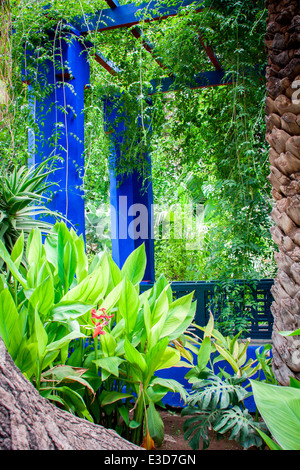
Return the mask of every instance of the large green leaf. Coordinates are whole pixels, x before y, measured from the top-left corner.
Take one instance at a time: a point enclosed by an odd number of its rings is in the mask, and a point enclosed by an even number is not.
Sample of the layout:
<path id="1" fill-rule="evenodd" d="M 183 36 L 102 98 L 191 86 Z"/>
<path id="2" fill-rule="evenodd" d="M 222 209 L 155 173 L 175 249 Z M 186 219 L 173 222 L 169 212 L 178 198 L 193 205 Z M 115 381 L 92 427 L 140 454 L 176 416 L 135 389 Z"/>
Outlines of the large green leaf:
<path id="1" fill-rule="evenodd" d="M 85 249 L 85 244 L 82 235 L 79 238 L 73 229 L 71 229 L 71 233 L 74 243 L 77 255 L 76 274 L 77 281 L 80 282 L 87 276 L 88 270 L 88 260 Z"/>
<path id="2" fill-rule="evenodd" d="M 40 358 L 42 363 L 48 341 L 48 336 L 43 324 L 40 318 L 37 307 L 35 310 L 35 321 L 34 328 L 36 339 L 38 351 L 39 358 Z"/>
<path id="3" fill-rule="evenodd" d="M 201 344 L 197 358 L 197 363 L 199 371 L 201 371 L 205 369 L 210 359 L 211 349 L 211 341 L 209 337 L 205 336 Z"/>
<path id="4" fill-rule="evenodd" d="M 33 290 L 29 298 L 30 303 L 34 309 L 38 309 L 39 314 L 44 317 L 46 317 L 53 306 L 54 302 L 54 287 L 53 283 L 52 276 L 48 276 L 44 281 Z"/>
<path id="5" fill-rule="evenodd" d="M 169 307 L 169 301 L 167 293 L 167 286 L 159 295 L 152 308 L 151 318 L 152 324 L 153 325 L 159 321 L 162 317 L 163 315 L 168 313 Z"/>
<path id="6" fill-rule="evenodd" d="M 177 329 L 175 329 L 171 334 L 170 332 L 169 337 L 170 341 L 178 338 L 184 333 L 194 320 L 196 309 L 197 304 L 196 301 L 193 301 L 190 306 L 189 312 L 188 313 L 185 318 L 180 324 Z"/>
<path id="7" fill-rule="evenodd" d="M 163 353 L 162 354 L 159 362 L 156 369 L 157 370 L 163 369 L 170 368 L 176 365 L 180 360 L 180 352 L 176 349 L 172 347 L 167 347 Z"/>
<path id="8" fill-rule="evenodd" d="M 176 380 L 168 378 L 168 379 L 157 376 L 151 382 L 151 387 L 155 387 L 155 385 L 159 385 L 170 391 L 174 393 L 179 393 L 181 397 L 184 401 L 186 401 L 187 395 L 187 393 L 183 385 Z"/>
<path id="9" fill-rule="evenodd" d="M 285 450 L 300 450 L 300 389 L 292 387 L 278 386 L 251 380 L 252 388 L 256 405 L 260 413 L 274 438 L 281 447 Z"/>
<path id="10" fill-rule="evenodd" d="M 32 229 L 28 238 L 26 248 L 26 256 L 30 267 L 32 265 L 37 266 L 41 258 L 42 258 L 43 250 L 41 231 L 38 229 Z"/>
<path id="11" fill-rule="evenodd" d="M 83 302 L 73 301 L 61 301 L 53 306 L 49 314 L 50 317 L 55 321 L 60 321 L 73 320 L 84 315 L 93 308 L 93 305 L 90 305 Z"/>
<path id="12" fill-rule="evenodd" d="M 107 391 L 103 390 L 100 395 L 99 399 L 102 406 L 108 405 L 116 402 L 123 399 L 132 397 L 132 395 L 131 394 L 113 391 Z"/>
<path id="13" fill-rule="evenodd" d="M 1 240 L 0 241 L 0 256 L 6 264 L 8 268 L 11 272 L 15 279 L 25 288 L 27 287 L 27 283 L 23 276 L 22 276 L 14 262 L 12 260 L 5 246 Z"/>
<path id="14" fill-rule="evenodd" d="M 111 357 L 100 358 L 100 359 L 93 361 L 97 366 L 102 368 L 104 369 L 111 374 L 117 377 L 119 376 L 119 367 L 122 362 L 125 360 L 115 356 L 111 356 Z"/>
<path id="15" fill-rule="evenodd" d="M 64 382 L 74 382 L 78 383 L 82 385 L 89 390 L 92 395 L 94 395 L 94 391 L 89 382 L 82 377 L 86 369 L 76 368 L 72 367 L 68 365 L 59 365 L 50 369 L 43 373 L 41 381 L 46 381 L 48 382 L 52 380 L 57 384 Z"/>
<path id="16" fill-rule="evenodd" d="M 137 318 L 137 315 L 139 307 L 139 296 L 135 287 L 129 279 L 125 278 L 125 282 L 124 287 L 121 292 L 118 305 L 120 315 L 124 318 L 127 334 L 130 334 L 133 330 L 135 326 Z"/>
<path id="17" fill-rule="evenodd" d="M 262 430 L 258 429 L 256 430 L 261 437 L 265 442 L 271 451 L 272 450 L 284 450 L 275 442 L 266 434 L 262 431 Z"/>
<path id="18" fill-rule="evenodd" d="M 105 357 L 109 357 L 114 356 L 116 350 L 117 344 L 117 342 L 113 335 L 110 332 L 106 331 L 105 336 L 104 334 L 101 338 L 102 351 L 105 356 Z M 120 346 L 120 341 L 119 344 Z"/>
<path id="19" fill-rule="evenodd" d="M 131 253 L 127 258 L 123 266 L 122 270 L 122 274 L 126 276 L 130 280 L 134 286 L 138 285 L 143 279 L 147 262 L 145 248 L 144 244 L 142 244 Z"/>
<path id="20" fill-rule="evenodd" d="M 105 298 L 102 302 L 101 307 L 106 309 L 107 313 L 111 312 L 110 311 L 117 303 L 125 286 L 125 280 L 123 280 L 113 288 Z"/>
<path id="21" fill-rule="evenodd" d="M 153 314 L 151 317 L 152 322 L 152 326 L 148 336 L 148 342 L 147 346 L 149 349 L 156 344 L 161 336 L 166 337 L 165 331 L 164 330 L 165 324 L 168 314 L 169 303 L 168 301 L 167 294 L 164 290 L 160 296 L 158 300 L 161 299 L 163 300 L 154 306 L 154 314 L 156 314 L 156 322 L 153 321 Z M 159 310 L 159 318 L 157 313 Z"/>
<path id="22" fill-rule="evenodd" d="M 71 340 L 79 338 L 86 338 L 86 335 L 83 334 L 78 331 L 72 331 L 72 332 L 62 338 L 47 345 L 46 352 L 56 351 L 61 349 L 70 343 Z"/>
<path id="23" fill-rule="evenodd" d="M 25 373 L 29 379 L 35 372 L 37 367 L 38 349 L 38 345 L 36 341 L 31 342 L 24 338 L 21 344 L 17 355 L 15 359 L 15 363 L 17 367 L 21 370 L 24 375 Z"/>
<path id="24" fill-rule="evenodd" d="M 74 390 L 69 387 L 65 386 L 57 386 L 59 387 L 55 387 L 55 389 L 62 397 L 65 404 L 74 412 L 78 413 L 78 416 L 87 418 L 89 421 L 93 422 L 92 418 L 88 412 L 86 405 L 81 395 Z M 48 398 L 51 399 L 51 397 Z"/>
<path id="25" fill-rule="evenodd" d="M 58 233 L 58 243 L 57 247 L 58 253 L 58 274 L 64 287 L 64 292 L 67 292 L 74 279 L 75 274 L 77 269 L 77 259 L 78 261 L 76 246 L 75 248 L 75 243 L 70 232 L 65 224 L 62 221 L 59 226 Z"/>
<path id="26" fill-rule="evenodd" d="M 22 232 L 15 244 L 11 253 L 11 259 L 14 263 L 17 268 L 19 269 L 20 264 L 23 258 L 24 246 L 24 233 Z"/>
<path id="27" fill-rule="evenodd" d="M 143 316 L 144 324 L 146 332 L 146 336 L 149 337 L 151 326 L 151 311 L 148 299 L 145 298 L 144 301 Z"/>
<path id="28" fill-rule="evenodd" d="M 22 339 L 21 329 L 19 323 L 19 316 L 15 304 L 11 295 L 7 287 L 0 294 L 0 334 L 5 345 L 12 358 L 15 359 Z"/>
<path id="29" fill-rule="evenodd" d="M 60 301 L 74 301 L 85 302 L 89 304 L 96 304 L 102 299 L 103 299 L 107 289 L 108 283 L 109 273 L 108 269 L 108 264 L 104 263 L 104 264 L 98 267 L 95 271 L 90 274 L 82 281 L 76 286 L 70 289 L 63 297 Z"/>
<path id="30" fill-rule="evenodd" d="M 153 345 L 151 349 L 147 351 L 145 355 L 145 359 L 147 364 L 148 364 L 148 374 L 147 378 L 148 382 L 149 382 L 153 375 L 155 371 L 161 368 L 161 363 L 162 357 L 169 343 L 169 339 L 167 338 L 163 338 Z"/>
<path id="31" fill-rule="evenodd" d="M 172 302 L 169 308 L 169 312 L 164 326 L 163 333 L 162 331 L 163 336 L 168 336 L 170 340 L 172 335 L 176 330 L 176 333 L 182 324 L 184 324 L 186 317 L 189 315 L 193 296 L 193 291 L 189 294 L 179 298 Z"/>
<path id="32" fill-rule="evenodd" d="M 110 274 L 109 285 L 108 290 L 109 292 L 121 282 L 124 276 L 123 275 L 120 269 L 114 261 L 111 255 L 108 255 L 109 272 Z"/>
<path id="33" fill-rule="evenodd" d="M 135 366 L 144 374 L 146 373 L 148 368 L 144 356 L 134 347 L 133 346 L 127 338 L 126 338 L 124 343 L 125 355 L 126 358 L 131 365 Z"/>
<path id="34" fill-rule="evenodd" d="M 156 409 L 154 404 L 151 400 L 150 403 L 147 409 L 147 423 L 149 432 L 151 437 L 159 447 L 162 443 L 164 438 L 164 426 L 163 422 L 159 413 Z"/>

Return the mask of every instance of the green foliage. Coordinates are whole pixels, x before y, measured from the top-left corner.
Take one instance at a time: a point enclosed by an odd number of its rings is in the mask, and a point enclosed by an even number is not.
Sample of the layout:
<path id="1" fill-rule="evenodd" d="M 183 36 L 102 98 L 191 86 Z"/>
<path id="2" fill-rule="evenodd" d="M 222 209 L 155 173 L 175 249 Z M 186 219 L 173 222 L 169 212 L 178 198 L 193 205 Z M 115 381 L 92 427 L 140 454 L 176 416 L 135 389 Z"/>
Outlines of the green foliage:
<path id="1" fill-rule="evenodd" d="M 300 418 L 300 396 L 299 392 L 300 386 L 300 381 L 290 376 L 290 387 L 284 386 L 280 387 L 274 382 L 267 384 L 256 382 L 251 382 L 256 405 L 271 434 L 275 439 L 276 443 L 267 435 L 263 431 L 259 430 L 261 436 L 264 440 L 271 450 L 299 450 Z M 293 331 L 282 331 L 278 333 L 284 336 L 298 336 L 300 333 L 300 328 Z M 276 408 L 276 415 L 273 413 Z"/>
<path id="2" fill-rule="evenodd" d="M 201 374 L 200 381 L 193 384 L 194 393 L 188 401 L 188 406 L 182 412 L 182 416 L 193 415 L 185 421 L 183 429 L 185 439 L 189 440 L 189 444 L 193 450 L 199 449 L 201 438 L 203 443 L 203 450 L 209 448 L 209 437 L 208 430 L 211 428 L 216 432 L 218 437 L 222 437 L 226 434 L 230 440 L 232 439 L 247 449 L 252 446 L 261 447 L 263 442 L 261 438 L 257 432 L 257 428 L 264 427 L 255 421 L 248 410 L 242 406 L 243 401 L 248 395 L 244 387 L 239 384 L 244 383 L 244 378 L 233 377 L 229 379 L 223 378 L 213 375 L 209 375 L 205 378 L 205 374 Z"/>
<path id="3" fill-rule="evenodd" d="M 207 369 L 207 367 L 214 372 L 214 365 L 220 361 L 225 360 L 231 367 L 234 373 L 239 377 L 249 378 L 255 374 L 262 366 L 263 362 L 267 360 L 267 356 L 261 355 L 261 360 L 247 359 L 247 349 L 250 343 L 250 339 L 244 340 L 239 339 L 241 332 L 234 336 L 223 336 L 214 326 L 214 319 L 212 314 L 206 327 L 193 326 L 204 332 L 204 337 L 201 343 L 198 354 L 198 363 L 195 369 L 188 373 L 188 377 L 192 376 Z M 265 350 L 265 355 L 267 352 L 267 347 Z"/>
<path id="4" fill-rule="evenodd" d="M 214 289 L 214 294 L 209 304 L 209 310 L 214 313 L 216 328 L 225 335 L 234 335 L 239 333 L 244 337 L 249 336 L 249 330 L 251 323 L 252 315 L 251 310 L 256 304 L 253 294 L 255 290 L 256 281 L 247 280 L 247 282 L 238 282 L 232 279 L 222 279 L 218 280 Z"/>
<path id="5" fill-rule="evenodd" d="M 249 342 L 239 341 L 239 334 L 234 337 L 224 337 L 215 327 L 212 315 L 207 326 L 203 328 L 204 336 L 197 354 L 197 364 L 185 376 L 192 385 L 192 390 L 187 401 L 187 407 L 182 410 L 182 416 L 191 416 L 184 422 L 184 436 L 193 450 L 199 449 L 202 441 L 202 449 L 208 449 L 210 442 L 208 430 L 212 429 L 216 432 L 218 437 L 228 436 L 228 438 L 234 440 L 246 449 L 252 446 L 263 447 L 264 441 L 257 430 L 267 431 L 266 427 L 248 412 L 244 402 L 251 394 L 249 379 L 258 371 L 262 369 L 266 370 L 269 365 L 269 361 L 262 351 L 259 360 L 247 359 L 247 350 Z M 225 360 L 225 368 L 220 368 L 218 363 Z M 269 376 L 264 379 L 269 381 Z"/>
<path id="6" fill-rule="evenodd" d="M 197 13 L 192 5 L 177 16 L 160 22 L 146 22 L 140 25 L 147 39 L 155 45 L 155 56 L 166 67 L 162 69 L 144 48 L 142 39 L 135 39 L 128 28 L 103 33 L 91 31 L 87 37 L 95 46 L 89 49 L 91 69 L 90 89 L 86 91 L 85 116 L 85 165 L 84 188 L 87 202 L 97 207 L 109 198 L 109 140 L 104 131 L 101 97 L 121 95 L 126 104 L 127 145 L 116 172 L 125 175 L 137 168 L 145 179 L 145 185 L 149 180 L 149 172 L 141 155 L 146 147 L 151 153 L 155 203 L 167 209 L 177 196 L 179 186 L 190 196 L 205 195 L 205 220 L 201 231 L 203 238 L 201 247 L 194 251 L 186 250 L 186 240 L 158 240 L 156 244 L 157 274 L 164 273 L 169 280 L 195 280 L 255 277 L 272 277 L 275 271 L 272 242 L 269 232 L 270 195 L 267 179 L 268 161 L 263 107 L 266 87 L 261 79 L 266 61 L 264 38 L 266 12 L 262 0 L 255 2 L 221 0 L 214 3 L 214 8 Z M 50 4 L 45 1 L 24 5 L 21 10 L 16 2 L 10 2 L 12 35 L 11 42 L 12 70 L 10 92 L 13 121 L 9 127 L 1 129 L 0 150 L 5 169 L 12 160 L 26 162 L 27 150 L 27 129 L 19 124 L 25 121 L 40 137 L 30 113 L 30 99 L 42 100 L 49 91 L 49 84 L 35 80 L 37 67 L 59 53 L 47 32 L 51 29 L 59 42 L 67 30 L 66 23 L 76 16 L 85 16 L 108 7 L 105 2 L 96 0 L 75 3 L 55 1 Z M 205 43 L 211 45 L 226 72 L 233 75 L 234 85 L 191 91 L 185 84 L 198 72 L 214 69 L 199 40 L 199 35 Z M 176 93 L 156 94 L 149 99 L 150 80 L 164 77 L 172 73 L 181 85 Z M 121 70 L 117 76 L 110 76 L 91 58 L 98 49 Z M 25 73 L 32 78 L 30 96 L 21 81 L 20 72 L 24 55 L 24 48 L 36 50 L 36 57 L 26 61 Z M 199 188 L 193 193 L 187 183 L 192 175 L 200 181 Z M 148 127 L 150 122 L 152 130 L 151 140 Z M 179 253 L 176 264 L 175 252 Z M 44 121 L 48 110 L 44 110 Z"/>
<path id="7" fill-rule="evenodd" d="M 107 72 L 91 60 L 91 84 L 86 93 L 85 126 L 86 139 L 84 188 L 87 202 L 88 243 L 98 245 L 88 253 L 96 256 L 89 262 L 82 239 L 62 224 L 57 224 L 42 244 L 40 230 L 30 231 L 40 221 L 25 218 L 36 210 L 29 204 L 43 201 L 41 193 L 35 184 L 43 182 L 44 174 L 11 171 L 12 166 L 28 164 L 28 129 L 40 136 L 31 113 L 32 99 L 43 100 L 50 91 L 49 83 L 36 79 L 37 70 L 43 63 L 61 55 L 57 45 L 68 30 L 66 23 L 77 15 L 84 16 L 107 7 L 103 0 L 72 2 L 43 0 L 22 5 L 12 0 L 5 12 L 6 28 L 0 39 L 8 40 L 3 64 L 10 64 L 6 70 L 1 69 L 0 80 L 5 76 L 8 99 L 4 125 L 0 127 L 0 154 L 2 163 L 1 230 L 0 252 L 6 271 L 0 276 L 0 333 L 16 363 L 43 395 L 72 412 L 110 427 L 136 442 L 143 436 L 151 447 L 151 439 L 162 442 L 162 425 L 155 407 L 168 391 L 179 392 L 185 400 L 185 392 L 176 381 L 158 378 L 156 371 L 180 363 L 181 356 L 192 362 L 190 350 L 195 351 L 195 345 L 184 333 L 193 318 L 195 306 L 190 296 L 174 302 L 168 280 L 192 280 L 272 277 L 274 273 L 273 244 L 269 234 L 271 205 L 267 180 L 268 162 L 264 117 L 265 86 L 262 77 L 266 59 L 263 41 L 266 14 L 263 1 L 219 0 L 214 2 L 214 8 L 198 13 L 191 7 L 185 9 L 183 14 L 165 21 L 140 24 L 143 32 L 155 46 L 155 54 L 166 68 L 159 67 L 144 48 L 142 39 L 136 40 L 127 27 L 105 33 L 91 32 L 86 36 L 95 44 L 89 51 L 91 58 L 97 49 L 117 65 L 122 73 L 107 78 Z M 157 281 L 150 291 L 141 295 L 138 288 L 145 260 L 142 248 L 132 255 L 123 270 L 119 270 L 108 253 L 95 254 L 103 245 L 95 231 L 94 210 L 88 211 L 90 202 L 96 207 L 108 200 L 110 167 L 108 138 L 103 129 L 101 96 L 121 96 L 125 102 L 127 138 L 116 172 L 124 175 L 138 169 L 148 184 L 149 170 L 141 156 L 146 149 L 151 151 L 154 192 L 154 202 L 168 212 L 171 205 L 185 201 L 204 205 L 200 247 L 195 251 L 186 249 L 187 238 L 156 241 Z M 220 435 L 228 431 L 246 447 L 254 441 L 253 424 L 243 407 L 244 383 L 256 370 L 264 372 L 269 382 L 274 383 L 266 349 L 257 355 L 257 364 L 246 361 L 247 342 L 223 336 L 210 324 L 188 378 L 196 383 L 195 396 L 203 409 L 192 424 L 200 433 L 192 440 L 195 447 L 202 434 L 207 445 L 206 422 L 210 421 Z M 192 91 L 185 85 L 198 72 L 214 69 L 199 42 L 199 34 L 205 43 L 211 44 L 226 72 L 233 75 L 233 85 Z M 158 79 L 172 73 L 180 87 L 177 93 L 157 94 L 149 102 L 150 79 Z M 115 315 L 99 331 L 106 334 L 92 338 L 95 327 L 91 311 Z M 225 305 L 222 312 L 225 334 L 237 320 L 230 305 Z M 232 378 L 224 370 L 222 376 L 214 374 L 213 367 L 220 359 L 226 360 L 235 371 Z M 31 80 L 31 91 L 22 81 L 21 71 L 24 65 L 24 47 L 36 51 L 34 58 L 26 58 L 25 73 Z M 209 380 L 204 402 L 200 379 Z M 215 405 L 220 413 L 213 422 L 212 416 Z M 154 133 L 149 143 L 149 122 Z M 57 39 L 56 45 L 51 39 L 50 29 Z M 207 364 L 212 374 L 207 376 Z M 47 109 L 42 119 L 47 120 Z"/>
<path id="8" fill-rule="evenodd" d="M 48 159 L 36 167 L 27 168 L 23 166 L 18 169 L 15 165 L 9 173 L 1 177 L 0 190 L 0 239 L 11 253 L 16 241 L 23 232 L 26 241 L 32 229 L 37 228 L 47 233 L 51 229 L 52 225 L 39 219 L 40 216 L 59 216 L 46 207 L 47 198 L 44 193 L 54 184 L 47 183 L 47 178 L 54 170 L 47 170 L 47 166 L 51 159 Z"/>
<path id="9" fill-rule="evenodd" d="M 166 115 L 170 118 L 165 121 L 163 137 L 158 133 L 153 154 L 154 160 L 153 170 L 155 194 L 160 204 L 162 196 L 166 204 L 175 192 L 171 180 L 180 185 L 190 170 L 201 179 L 206 202 L 204 239 L 199 255 L 193 258 L 192 265 L 196 264 L 199 279 L 211 279 L 255 277 L 270 277 L 274 274 L 273 247 L 269 232 L 270 221 L 268 215 L 271 207 L 267 179 L 268 163 L 267 146 L 264 140 L 265 129 L 263 108 L 264 104 L 265 87 L 259 76 L 259 68 L 264 65 L 265 57 L 263 42 L 265 12 L 263 2 L 242 2 L 218 2 L 206 15 L 196 14 L 192 21 L 188 17 L 183 20 L 184 28 L 169 28 L 172 41 L 165 33 L 164 42 L 166 50 L 185 47 L 184 38 L 189 37 L 189 59 L 194 61 L 196 46 L 191 44 L 198 27 L 206 41 L 212 45 L 224 68 L 234 74 L 234 85 L 197 91 L 184 89 L 165 100 Z M 180 63 L 183 68 L 188 58 L 186 53 Z M 248 73 L 257 64 L 257 73 Z M 184 71 L 193 73 L 195 69 L 186 67 Z"/>
<path id="10" fill-rule="evenodd" d="M 174 301 L 170 286 L 164 277 L 160 277 L 151 290 L 139 294 L 139 285 L 144 275 L 146 260 L 144 244 L 136 249 L 127 259 L 121 271 L 107 252 L 95 257 L 89 265 L 82 237 L 78 237 L 73 229 L 68 230 L 64 222 L 55 224 L 43 243 L 40 230 L 35 229 L 31 232 L 25 249 L 23 235 L 18 239 L 10 255 L 3 243 L 0 243 L 0 255 L 7 265 L 7 273 L 1 277 L 0 302 L 0 334 L 15 363 L 45 397 L 79 416 L 116 429 L 139 445 L 144 435 L 160 444 L 163 437 L 163 425 L 155 408 L 168 391 L 177 392 L 185 399 L 186 391 L 176 380 L 159 378 L 157 371 L 179 365 L 184 350 L 181 339 L 192 321 L 195 313 L 195 305 L 192 301 L 193 293 Z M 24 250 L 26 255 L 26 266 L 19 265 Z"/>
<path id="11" fill-rule="evenodd" d="M 279 386 L 251 381 L 256 404 L 271 434 L 277 442 L 273 443 L 270 439 L 266 439 L 266 443 L 271 445 L 274 450 L 299 450 L 300 422 L 300 398 L 299 381 L 292 382 L 290 387 Z M 265 434 L 261 436 L 265 439 Z"/>
<path id="12" fill-rule="evenodd" d="M 110 226 L 110 218 L 109 209 L 103 204 L 97 208 L 92 203 L 86 205 L 85 221 L 85 225 L 86 247 L 88 253 L 92 256 L 107 249 L 111 249 Z"/>

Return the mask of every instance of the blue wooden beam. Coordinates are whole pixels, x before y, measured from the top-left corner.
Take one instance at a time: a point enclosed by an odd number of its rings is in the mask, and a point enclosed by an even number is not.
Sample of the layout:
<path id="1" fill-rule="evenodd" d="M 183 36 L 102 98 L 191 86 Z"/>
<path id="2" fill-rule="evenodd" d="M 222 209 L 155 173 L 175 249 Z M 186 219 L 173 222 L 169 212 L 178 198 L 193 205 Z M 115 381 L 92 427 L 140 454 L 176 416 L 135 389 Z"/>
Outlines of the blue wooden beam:
<path id="1" fill-rule="evenodd" d="M 102 53 L 95 49 L 94 53 L 94 57 L 96 61 L 112 75 L 116 75 L 120 71 L 116 65 L 111 61 L 105 57 Z M 65 26 L 66 31 L 71 31 L 74 35 L 78 37 L 80 36 L 80 32 L 75 28 L 73 24 L 70 23 L 66 23 Z M 87 49 L 91 49 L 94 48 L 94 44 L 86 39 L 84 39 L 84 45 Z"/>
<path id="2" fill-rule="evenodd" d="M 143 40 L 142 41 L 142 45 L 146 51 L 147 50 L 150 54 L 152 54 L 154 59 L 158 64 L 160 67 L 164 68 L 163 64 L 162 63 L 159 58 L 156 57 L 154 51 L 154 47 L 147 39 L 144 35 L 142 30 L 137 26 L 130 28 L 131 35 L 132 34 L 135 38 Z M 117 1 L 119 0 L 105 0 L 108 5 L 111 9 L 114 9 L 121 6 L 121 4 Z"/>
<path id="3" fill-rule="evenodd" d="M 193 5 L 195 5 L 197 11 L 202 11 L 205 7 L 204 0 L 177 0 L 177 3 L 169 6 L 167 2 L 159 2 L 155 1 L 145 2 L 138 6 L 133 3 L 117 6 L 115 8 L 103 9 L 94 14 L 88 15 L 84 17 L 77 17 L 73 18 L 72 22 L 80 32 L 82 35 L 92 31 L 103 31 L 125 27 L 132 27 L 144 21 L 148 22 L 163 19 L 172 16 L 176 16 L 181 8 Z"/>
<path id="4" fill-rule="evenodd" d="M 151 87 L 149 90 L 150 95 L 160 92 L 161 93 L 165 93 L 173 91 L 177 91 L 185 87 L 193 89 L 203 88 L 222 85 L 227 85 L 232 83 L 232 76 L 226 76 L 224 69 L 200 73 L 194 76 L 192 80 L 188 82 L 182 82 L 178 83 L 175 76 L 165 77 L 160 80 L 151 80 Z"/>

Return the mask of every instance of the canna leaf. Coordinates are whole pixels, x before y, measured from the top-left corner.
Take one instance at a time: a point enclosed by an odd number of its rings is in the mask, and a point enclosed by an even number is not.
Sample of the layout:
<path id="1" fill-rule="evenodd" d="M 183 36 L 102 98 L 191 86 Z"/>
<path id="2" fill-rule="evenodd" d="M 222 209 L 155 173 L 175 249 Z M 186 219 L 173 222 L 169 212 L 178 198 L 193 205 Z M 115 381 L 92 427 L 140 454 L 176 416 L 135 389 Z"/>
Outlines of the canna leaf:
<path id="1" fill-rule="evenodd" d="M 211 352 L 211 341 L 210 337 L 206 336 L 205 336 L 201 344 L 198 355 L 197 356 L 197 362 L 198 368 L 200 372 L 206 368 L 208 361 L 209 363 Z"/>
<path id="2" fill-rule="evenodd" d="M 300 450 L 300 389 L 292 387 L 273 385 L 251 380 L 251 384 L 256 405 L 268 428 L 277 443 L 285 450 Z"/>
<path id="3" fill-rule="evenodd" d="M 143 279 L 147 262 L 145 248 L 144 244 L 142 244 L 129 255 L 126 260 L 121 271 L 123 275 L 127 277 L 131 281 L 134 286 L 137 286 Z"/>
<path id="4" fill-rule="evenodd" d="M 128 335 L 132 332 L 134 328 L 136 323 L 139 306 L 139 296 L 133 284 L 129 279 L 125 278 L 124 283 L 124 288 L 122 289 L 121 294 L 119 299 L 118 310 L 121 316 L 124 318 L 126 330 Z"/>
<path id="5" fill-rule="evenodd" d="M 18 350 L 22 341 L 22 335 L 20 326 L 19 321 L 19 315 L 12 297 L 8 288 L 6 288 L 0 292 L 0 334 L 3 341 L 4 342 L 9 353 L 12 357 L 12 359 L 15 359 L 19 351 Z"/>
<path id="6" fill-rule="evenodd" d="M 126 337 L 124 345 L 125 355 L 125 356 L 129 363 L 137 367 L 143 374 L 146 373 L 148 368 L 144 357 L 137 349 L 133 347 L 129 340 Z"/>
<path id="7" fill-rule="evenodd" d="M 216 343 L 215 342 L 215 347 L 216 349 L 219 353 L 232 367 L 235 373 L 238 374 L 239 372 L 239 365 L 229 353 L 229 352 L 224 349 L 221 347 Z"/>
<path id="8" fill-rule="evenodd" d="M 70 333 L 62 338 L 47 345 L 46 350 L 47 353 L 53 351 L 59 350 L 70 343 L 71 340 L 79 338 L 86 338 L 86 335 L 78 331 L 73 331 Z"/>
<path id="9" fill-rule="evenodd" d="M 16 280 L 25 288 L 27 287 L 27 283 L 23 276 L 22 276 L 14 262 L 12 260 L 5 246 L 1 240 L 0 241 L 0 256 L 6 264 L 8 268 Z"/>
<path id="10" fill-rule="evenodd" d="M 18 270 L 23 257 L 24 249 L 24 234 L 22 230 L 21 234 L 17 240 L 15 244 L 11 253 L 11 257 L 12 263 L 13 261 Z"/>
<path id="11" fill-rule="evenodd" d="M 118 378 L 119 374 L 119 368 L 120 364 L 124 362 L 124 361 L 125 360 L 115 356 L 111 356 L 109 357 L 101 358 L 94 361 L 93 361 L 97 366 L 102 368 L 109 372 L 109 374 L 111 374 Z"/>
<path id="12" fill-rule="evenodd" d="M 116 402 L 120 400 L 122 400 L 126 398 L 131 398 L 132 396 L 131 394 L 113 391 L 109 391 L 103 390 L 100 395 L 99 399 L 102 406 L 108 405 Z"/>
<path id="13" fill-rule="evenodd" d="M 156 409 L 154 404 L 151 400 L 147 410 L 147 432 L 149 432 L 150 437 L 146 438 L 147 444 L 147 449 L 154 448 L 154 442 L 158 447 L 162 444 L 164 437 L 164 426 L 163 422 L 159 413 Z M 149 443 L 151 444 L 149 447 Z"/>

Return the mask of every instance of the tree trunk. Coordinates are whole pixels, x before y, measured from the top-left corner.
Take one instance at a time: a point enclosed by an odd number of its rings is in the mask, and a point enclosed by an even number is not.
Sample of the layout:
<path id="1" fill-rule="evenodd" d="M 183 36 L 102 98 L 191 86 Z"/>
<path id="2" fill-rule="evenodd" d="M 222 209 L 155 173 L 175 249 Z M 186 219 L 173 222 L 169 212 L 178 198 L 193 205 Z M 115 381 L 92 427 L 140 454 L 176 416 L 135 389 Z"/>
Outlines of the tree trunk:
<path id="1" fill-rule="evenodd" d="M 54 406 L 41 396 L 15 365 L 8 353 L 0 336 L 0 450 L 122 450 L 141 450 L 143 449 L 121 438 L 115 431 L 106 429 L 100 426 L 79 418 Z"/>
<path id="2" fill-rule="evenodd" d="M 278 246 L 280 252 L 275 254 L 278 270 L 273 289 L 274 302 L 272 306 L 272 312 L 274 317 L 273 342 L 273 369 L 279 384 L 288 385 L 290 376 L 300 379 L 300 344 L 299 337 L 283 337 L 277 331 L 300 329 L 300 21 L 299 0 L 266 0 L 266 6 L 268 13 L 266 40 L 266 45 L 268 50 L 266 116 L 267 131 L 266 138 L 270 146 L 270 168 L 271 172 L 268 178 L 272 185 L 272 195 L 274 199 L 274 205 L 271 215 L 276 225 L 271 230 L 274 241 Z"/>

